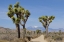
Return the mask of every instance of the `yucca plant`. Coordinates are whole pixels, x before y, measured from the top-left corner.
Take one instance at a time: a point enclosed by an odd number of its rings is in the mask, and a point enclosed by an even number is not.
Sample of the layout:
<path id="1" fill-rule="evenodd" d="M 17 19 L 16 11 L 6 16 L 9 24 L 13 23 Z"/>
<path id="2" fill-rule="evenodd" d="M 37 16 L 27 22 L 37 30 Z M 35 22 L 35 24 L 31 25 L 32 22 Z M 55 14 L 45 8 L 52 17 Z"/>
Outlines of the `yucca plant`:
<path id="1" fill-rule="evenodd" d="M 23 7 L 22 15 L 21 22 L 20 23 L 22 27 L 23 25 L 23 37 L 24 41 L 25 39 L 26 30 L 25 25 L 27 21 L 29 16 L 30 16 L 30 13 L 27 9 L 26 11 Z"/>
<path id="2" fill-rule="evenodd" d="M 24 42 L 25 42 L 25 36 L 26 30 L 25 25 L 27 21 L 29 16 L 30 16 L 30 12 L 29 11 L 24 9 L 24 8 L 19 5 L 19 2 L 17 2 L 14 6 L 10 5 L 9 6 L 7 15 L 9 16 L 7 17 L 10 17 L 15 25 L 16 27 L 16 29 L 18 33 L 18 38 L 20 38 L 20 23 L 22 27 L 23 25 L 23 32 L 24 30 L 23 36 Z"/>
<path id="3" fill-rule="evenodd" d="M 43 16 L 39 17 L 39 19 L 40 23 L 41 22 L 43 26 L 46 30 L 46 35 L 48 35 L 48 29 L 49 25 L 52 21 L 53 19 L 54 21 L 55 16 Z"/>
<path id="4" fill-rule="evenodd" d="M 30 12 L 29 11 L 24 9 L 24 8 L 19 5 L 19 2 L 17 2 L 14 6 L 10 5 L 9 6 L 7 15 L 9 16 L 7 17 L 10 17 L 15 25 L 16 27 L 17 33 L 18 31 L 18 38 L 20 38 L 20 25 L 24 26 L 23 27 L 24 30 L 26 30 L 25 27 L 26 22 L 29 16 L 30 16 Z M 25 31 L 24 34 L 23 39 L 25 35 Z M 24 24 L 22 24 L 22 23 L 23 23 Z"/>
<path id="5" fill-rule="evenodd" d="M 12 19 L 13 23 L 15 23 L 16 26 L 16 28 L 18 32 L 18 38 L 20 38 L 20 26 L 19 26 L 20 20 L 21 20 L 21 11 L 19 12 L 19 10 L 22 9 L 20 8 L 19 3 L 16 3 L 13 7 L 12 5 L 9 5 L 9 8 L 8 8 L 8 13 L 7 13 L 8 17 L 10 17 Z M 15 16 L 15 15 L 17 15 Z M 20 9 L 19 9 L 20 8 Z"/>

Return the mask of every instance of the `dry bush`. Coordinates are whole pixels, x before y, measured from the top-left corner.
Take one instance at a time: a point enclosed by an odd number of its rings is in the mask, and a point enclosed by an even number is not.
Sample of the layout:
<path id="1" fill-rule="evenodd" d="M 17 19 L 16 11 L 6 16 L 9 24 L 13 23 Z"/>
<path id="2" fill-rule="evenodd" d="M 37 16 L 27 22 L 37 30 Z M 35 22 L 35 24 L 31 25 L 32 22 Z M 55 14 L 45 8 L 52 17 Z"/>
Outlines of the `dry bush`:
<path id="1" fill-rule="evenodd" d="M 23 42 L 23 39 L 21 38 L 16 38 L 13 40 L 9 42 Z M 25 38 L 25 42 L 29 42 L 27 38 Z"/>
<path id="2" fill-rule="evenodd" d="M 34 39 L 40 36 L 40 34 L 36 35 L 33 35 L 32 39 Z"/>
<path id="3" fill-rule="evenodd" d="M 63 40 L 61 39 L 63 38 L 58 36 L 53 39 L 55 40 Z"/>
<path id="4" fill-rule="evenodd" d="M 0 40 L 0 42 L 8 42 L 10 41 L 4 40 Z"/>
<path id="5" fill-rule="evenodd" d="M 49 33 L 49 37 L 48 38 L 45 36 L 43 37 L 49 41 L 47 42 L 62 42 L 64 36 L 62 35 L 64 34 L 60 35 L 56 32 L 56 33 L 51 32 L 53 33 Z M 64 41 L 63 40 L 63 42 L 64 42 Z"/>
<path id="6" fill-rule="evenodd" d="M 31 37 L 26 36 L 25 40 L 26 39 L 28 41 L 32 40 L 31 39 Z"/>
<path id="7" fill-rule="evenodd" d="M 16 38 L 13 40 L 9 42 L 23 42 L 23 40 L 21 39 Z"/>
<path id="8" fill-rule="evenodd" d="M 7 33 L 3 34 L 0 34 L 0 40 L 6 40 L 10 42 L 19 42 L 22 41 L 20 42 L 24 41 L 21 39 L 17 39 L 17 33 Z M 36 38 L 40 36 L 41 35 L 34 34 L 30 36 L 33 36 L 33 38 Z M 25 38 L 25 41 L 28 41 L 26 42 L 31 41 L 27 38 Z M 22 35 L 21 33 L 21 37 L 22 39 Z"/>
<path id="9" fill-rule="evenodd" d="M 14 39 L 15 38 L 17 38 L 17 34 L 11 33 L 12 34 L 8 33 L 9 34 L 5 33 L 7 34 L 0 34 L 0 40 L 9 40 L 10 41 Z"/>
<path id="10" fill-rule="evenodd" d="M 50 38 L 52 36 L 49 35 L 45 36 L 47 35 L 44 35 L 44 39 Z"/>

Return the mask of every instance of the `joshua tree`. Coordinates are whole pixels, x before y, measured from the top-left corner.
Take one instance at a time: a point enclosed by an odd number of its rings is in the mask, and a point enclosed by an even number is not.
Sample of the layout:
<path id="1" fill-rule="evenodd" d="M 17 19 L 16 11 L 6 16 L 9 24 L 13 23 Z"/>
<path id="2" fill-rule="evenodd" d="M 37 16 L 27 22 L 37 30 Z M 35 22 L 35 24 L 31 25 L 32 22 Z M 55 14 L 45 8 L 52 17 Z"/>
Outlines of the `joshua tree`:
<path id="1" fill-rule="evenodd" d="M 46 35 L 48 35 L 48 29 L 49 25 L 52 21 L 52 19 L 53 21 L 55 17 L 53 16 L 41 16 L 43 17 L 39 17 L 39 21 L 41 22 L 43 26 L 46 30 Z"/>
<path id="2" fill-rule="evenodd" d="M 9 16 L 12 20 L 14 24 L 15 23 L 17 31 L 18 31 L 18 38 L 20 38 L 20 28 L 19 24 L 21 19 L 21 10 L 20 12 L 21 6 L 20 8 L 19 3 L 16 3 L 14 6 L 14 7 L 11 5 L 9 5 L 7 16 L 8 14 L 8 18 Z M 15 15 L 17 16 L 14 16 Z"/>
<path id="3" fill-rule="evenodd" d="M 60 29 L 59 31 L 59 35 L 62 33 Z"/>
<path id="4" fill-rule="evenodd" d="M 23 7 L 23 11 L 22 15 L 23 13 L 21 20 L 20 24 L 21 24 L 22 27 L 23 25 L 23 39 L 25 39 L 26 30 L 25 25 L 27 21 L 29 16 L 30 16 L 30 13 L 27 9 L 26 11 Z"/>
<path id="5" fill-rule="evenodd" d="M 18 38 L 20 38 L 20 23 L 23 27 L 24 29 L 25 27 L 25 25 L 28 18 L 30 14 L 28 10 L 26 10 L 18 4 L 20 3 L 18 1 L 14 6 L 10 5 L 9 6 L 7 15 L 9 16 L 7 17 L 10 17 L 15 25 L 18 33 Z M 21 19 L 24 23 L 24 24 L 21 23 Z"/>

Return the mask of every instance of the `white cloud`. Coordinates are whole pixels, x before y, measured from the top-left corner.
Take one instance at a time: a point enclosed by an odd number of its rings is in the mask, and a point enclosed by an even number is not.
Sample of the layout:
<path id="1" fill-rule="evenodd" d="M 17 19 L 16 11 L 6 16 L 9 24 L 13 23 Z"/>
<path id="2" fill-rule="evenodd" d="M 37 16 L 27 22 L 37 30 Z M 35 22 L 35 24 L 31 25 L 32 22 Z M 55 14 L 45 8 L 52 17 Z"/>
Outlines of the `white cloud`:
<path id="1" fill-rule="evenodd" d="M 37 28 L 39 26 L 34 26 L 32 27 Z"/>

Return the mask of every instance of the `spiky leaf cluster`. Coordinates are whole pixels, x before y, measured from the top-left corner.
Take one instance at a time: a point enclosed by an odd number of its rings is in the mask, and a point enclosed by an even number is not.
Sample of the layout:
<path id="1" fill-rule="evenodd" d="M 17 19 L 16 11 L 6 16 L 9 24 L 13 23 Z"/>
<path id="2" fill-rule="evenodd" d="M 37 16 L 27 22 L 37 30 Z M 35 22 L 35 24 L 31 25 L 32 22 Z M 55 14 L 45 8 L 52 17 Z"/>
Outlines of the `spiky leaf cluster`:
<path id="1" fill-rule="evenodd" d="M 30 12 L 29 11 L 24 9 L 24 8 L 19 5 L 19 2 L 17 2 L 14 6 L 10 5 L 9 6 L 7 16 L 8 14 L 8 18 L 9 16 L 15 24 L 19 24 L 22 19 L 23 21 L 28 19 L 29 15 L 30 17 Z M 16 16 L 15 17 L 15 15 L 16 15 Z"/>
<path id="2" fill-rule="evenodd" d="M 49 19 L 49 23 L 53 22 L 51 21 L 54 20 L 55 16 L 50 16 Z"/>
<path id="3" fill-rule="evenodd" d="M 48 26 L 52 21 L 52 19 L 53 21 L 55 17 L 53 16 L 42 16 L 40 17 L 39 18 L 40 23 L 41 22 L 45 29 L 47 25 L 48 22 Z"/>
<path id="4" fill-rule="evenodd" d="M 22 19 L 21 19 L 23 22 L 24 25 L 28 19 L 29 15 L 30 17 L 30 12 L 29 11 L 24 9 L 22 15 Z"/>

